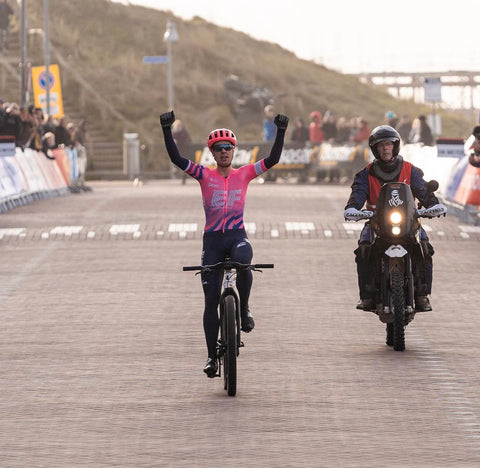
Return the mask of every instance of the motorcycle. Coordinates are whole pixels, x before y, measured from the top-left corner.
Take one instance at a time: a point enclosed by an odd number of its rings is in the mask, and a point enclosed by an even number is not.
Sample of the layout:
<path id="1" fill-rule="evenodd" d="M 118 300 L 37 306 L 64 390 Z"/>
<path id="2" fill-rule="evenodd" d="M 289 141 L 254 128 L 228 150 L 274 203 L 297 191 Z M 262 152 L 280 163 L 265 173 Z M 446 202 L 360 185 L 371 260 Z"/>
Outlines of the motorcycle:
<path id="1" fill-rule="evenodd" d="M 421 284 L 425 269 L 423 261 L 424 251 L 421 240 L 421 225 L 420 218 L 431 218 L 445 215 L 447 209 L 441 204 L 430 208 L 418 209 L 409 184 L 398 182 L 388 182 L 381 187 L 375 211 L 358 211 L 354 220 L 369 219 L 371 224 L 369 258 L 374 271 L 369 289 L 375 294 L 375 304 L 372 310 L 386 326 L 387 344 L 397 351 L 405 351 L 405 328 L 414 318 L 416 313 L 414 302 L 416 288 Z M 434 192 L 438 187 L 438 182 L 430 180 L 427 184 L 427 191 Z"/>

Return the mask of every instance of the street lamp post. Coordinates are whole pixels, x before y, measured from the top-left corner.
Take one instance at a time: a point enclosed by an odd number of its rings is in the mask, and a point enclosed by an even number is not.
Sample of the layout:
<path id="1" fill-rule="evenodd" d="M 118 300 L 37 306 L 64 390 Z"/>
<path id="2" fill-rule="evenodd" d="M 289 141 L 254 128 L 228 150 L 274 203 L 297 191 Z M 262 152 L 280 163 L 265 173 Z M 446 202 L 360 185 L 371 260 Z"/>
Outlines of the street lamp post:
<path id="1" fill-rule="evenodd" d="M 45 58 L 46 80 L 46 114 L 50 115 L 50 58 L 49 35 L 49 0 L 44 0 L 44 30 L 45 52 Z"/>
<path id="2" fill-rule="evenodd" d="M 21 5 L 21 107 L 26 107 L 27 99 L 26 95 L 27 95 L 26 61 L 26 0 L 22 0 Z"/>
<path id="3" fill-rule="evenodd" d="M 166 30 L 164 36 L 164 40 L 167 44 L 168 70 L 168 92 L 169 108 L 173 110 L 174 106 L 173 76 L 173 68 L 172 45 L 173 43 L 178 41 L 178 32 L 177 34 L 176 26 L 174 22 L 168 21 L 167 23 Z"/>

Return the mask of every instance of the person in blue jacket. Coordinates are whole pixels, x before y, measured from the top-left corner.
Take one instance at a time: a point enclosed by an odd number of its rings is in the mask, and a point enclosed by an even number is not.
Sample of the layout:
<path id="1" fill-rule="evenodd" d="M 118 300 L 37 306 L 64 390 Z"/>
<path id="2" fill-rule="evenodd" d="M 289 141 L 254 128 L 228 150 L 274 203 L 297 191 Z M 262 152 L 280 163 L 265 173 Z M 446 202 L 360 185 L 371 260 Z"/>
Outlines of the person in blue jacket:
<path id="1" fill-rule="evenodd" d="M 427 184 L 423 177 L 423 172 L 412 164 L 406 161 L 399 155 L 400 135 L 392 126 L 382 125 L 373 129 L 369 138 L 369 145 L 375 159 L 362 170 L 355 175 L 350 196 L 345 208 L 344 217 L 351 220 L 359 219 L 362 209 L 366 203 L 367 210 L 374 211 L 381 186 L 387 182 L 401 182 L 409 184 L 413 194 L 425 208 L 437 207 L 440 215 L 446 212 L 446 207 L 442 205 L 434 194 L 427 189 Z M 358 248 L 355 250 L 360 298 L 357 309 L 370 310 L 374 307 L 374 299 L 373 294 L 368 287 L 372 280 L 372 267 L 369 262 L 370 236 L 371 223 L 367 222 L 362 230 L 358 244 Z M 428 311 L 432 309 L 427 295 L 431 293 L 433 273 L 432 255 L 434 251 L 423 228 L 421 234 L 421 243 L 424 256 L 425 275 L 416 289 L 415 306 L 417 311 Z"/>

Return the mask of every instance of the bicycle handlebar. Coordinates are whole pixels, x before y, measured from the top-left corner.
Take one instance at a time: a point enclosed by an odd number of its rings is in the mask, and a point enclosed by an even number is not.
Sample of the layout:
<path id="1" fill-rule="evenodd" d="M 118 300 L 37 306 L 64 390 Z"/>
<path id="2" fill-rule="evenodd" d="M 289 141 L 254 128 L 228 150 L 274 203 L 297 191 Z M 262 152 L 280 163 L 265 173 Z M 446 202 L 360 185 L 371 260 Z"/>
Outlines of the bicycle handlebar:
<path id="1" fill-rule="evenodd" d="M 237 262 L 229 261 L 223 261 L 212 265 L 196 266 L 184 266 L 182 271 L 195 271 L 199 270 L 202 271 L 220 269 L 235 269 L 239 270 L 246 269 L 255 270 L 263 268 L 274 268 L 274 264 L 242 264 Z"/>

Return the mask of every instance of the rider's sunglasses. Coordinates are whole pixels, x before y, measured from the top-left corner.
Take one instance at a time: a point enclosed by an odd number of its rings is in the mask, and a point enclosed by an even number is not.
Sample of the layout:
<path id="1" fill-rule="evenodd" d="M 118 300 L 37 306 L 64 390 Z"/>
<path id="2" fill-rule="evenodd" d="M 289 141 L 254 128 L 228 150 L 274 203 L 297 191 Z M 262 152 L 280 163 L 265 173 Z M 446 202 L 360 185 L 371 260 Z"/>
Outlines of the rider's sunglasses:
<path id="1" fill-rule="evenodd" d="M 219 144 L 213 146 L 212 149 L 215 152 L 220 152 L 223 150 L 224 150 L 228 151 L 233 149 L 234 147 L 234 145 L 230 144 Z"/>

